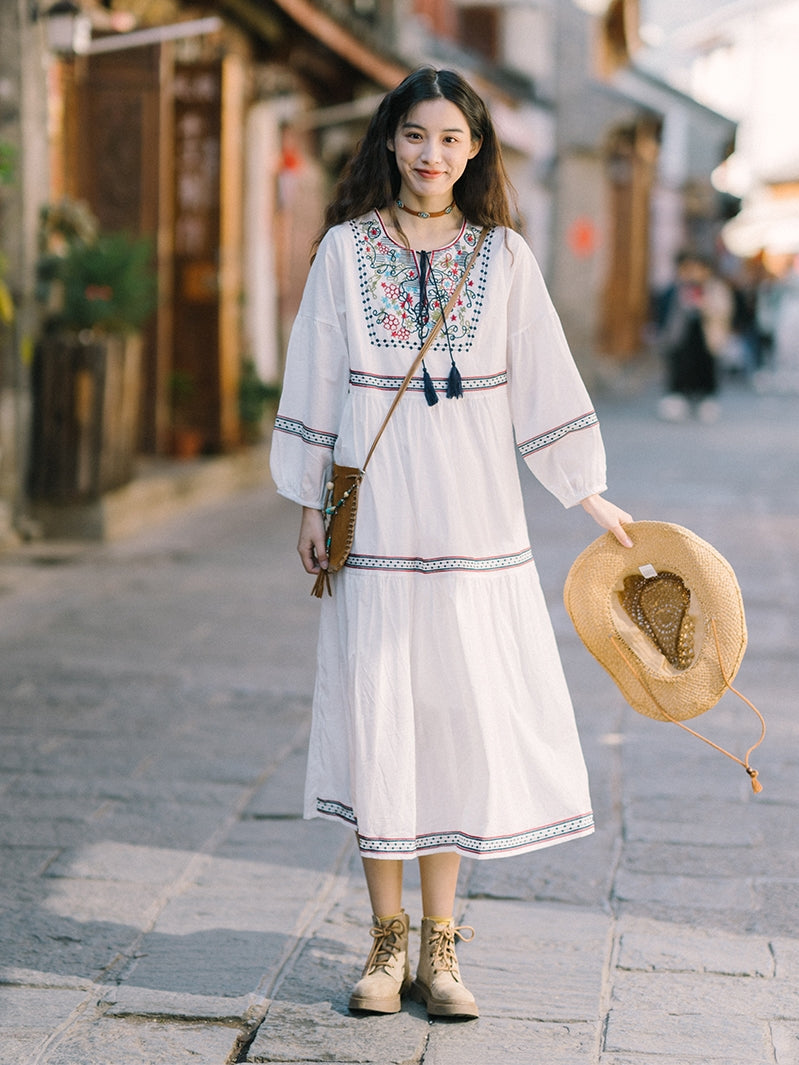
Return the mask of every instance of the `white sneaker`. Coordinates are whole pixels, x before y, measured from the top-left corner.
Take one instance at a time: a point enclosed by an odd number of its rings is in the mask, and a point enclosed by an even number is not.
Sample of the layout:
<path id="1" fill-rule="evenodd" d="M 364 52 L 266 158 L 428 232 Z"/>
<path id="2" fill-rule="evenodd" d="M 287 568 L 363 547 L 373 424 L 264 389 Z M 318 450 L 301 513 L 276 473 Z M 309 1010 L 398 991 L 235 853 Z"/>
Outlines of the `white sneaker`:
<path id="1" fill-rule="evenodd" d="M 717 422 L 720 416 L 720 407 L 718 402 L 713 399 L 709 398 L 700 402 L 697 409 L 697 415 L 700 421 L 705 424 L 713 424 Z"/>
<path id="2" fill-rule="evenodd" d="M 661 399 L 658 405 L 658 415 L 662 420 L 672 422 L 680 422 L 686 420 L 690 413 L 690 406 L 687 399 L 683 396 L 679 394 L 668 394 Z"/>

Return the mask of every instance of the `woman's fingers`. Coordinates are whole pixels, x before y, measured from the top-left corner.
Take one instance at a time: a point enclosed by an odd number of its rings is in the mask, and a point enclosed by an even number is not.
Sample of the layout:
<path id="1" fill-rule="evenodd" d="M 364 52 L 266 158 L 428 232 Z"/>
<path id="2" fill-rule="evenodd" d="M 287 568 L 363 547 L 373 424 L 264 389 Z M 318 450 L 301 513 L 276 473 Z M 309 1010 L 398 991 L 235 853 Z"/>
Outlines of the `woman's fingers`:
<path id="1" fill-rule="evenodd" d="M 328 561 L 326 549 L 324 524 L 321 511 L 310 508 L 304 506 L 297 549 L 304 568 L 310 574 L 318 574 L 321 569 L 326 569 Z"/>
<path id="2" fill-rule="evenodd" d="M 632 541 L 623 526 L 633 521 L 631 515 L 600 495 L 595 494 L 581 501 L 584 509 L 599 525 L 612 533 L 623 547 L 632 547 Z"/>

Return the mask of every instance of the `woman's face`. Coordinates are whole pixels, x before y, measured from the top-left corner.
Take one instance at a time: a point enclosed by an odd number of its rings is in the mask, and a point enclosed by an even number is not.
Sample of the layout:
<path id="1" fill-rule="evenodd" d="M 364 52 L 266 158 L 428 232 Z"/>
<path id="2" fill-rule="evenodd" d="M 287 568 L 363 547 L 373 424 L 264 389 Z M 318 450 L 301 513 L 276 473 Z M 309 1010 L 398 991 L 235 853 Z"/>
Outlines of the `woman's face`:
<path id="1" fill-rule="evenodd" d="M 401 179 L 400 197 L 412 204 L 440 201 L 444 207 L 451 201 L 453 186 L 462 175 L 468 162 L 480 150 L 480 141 L 473 141 L 465 116 L 456 105 L 445 99 L 435 99 L 418 103 L 400 123 L 393 138 L 388 141 L 388 148 L 394 152 Z"/>

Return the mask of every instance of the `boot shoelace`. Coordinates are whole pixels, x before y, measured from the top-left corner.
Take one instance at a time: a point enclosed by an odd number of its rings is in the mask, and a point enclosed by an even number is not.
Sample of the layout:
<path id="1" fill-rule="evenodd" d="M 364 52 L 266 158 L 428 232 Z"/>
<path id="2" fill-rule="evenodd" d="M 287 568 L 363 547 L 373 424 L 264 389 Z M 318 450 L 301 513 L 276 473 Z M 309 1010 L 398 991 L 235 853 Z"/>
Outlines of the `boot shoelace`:
<path id="1" fill-rule="evenodd" d="M 371 974 L 380 968 L 387 972 L 388 967 L 399 955 L 401 948 L 401 939 L 405 930 L 402 921 L 396 919 L 385 925 L 376 925 L 369 930 L 374 941 L 367 964 L 367 974 Z"/>
<path id="2" fill-rule="evenodd" d="M 475 929 L 471 926 L 455 926 L 450 924 L 436 927 L 432 930 L 430 941 L 431 960 L 435 970 L 452 972 L 454 976 L 459 973 L 458 964 L 455 949 L 456 938 L 466 942 L 471 941 L 475 935 Z M 467 932 L 472 933 L 469 935 L 463 934 Z"/>

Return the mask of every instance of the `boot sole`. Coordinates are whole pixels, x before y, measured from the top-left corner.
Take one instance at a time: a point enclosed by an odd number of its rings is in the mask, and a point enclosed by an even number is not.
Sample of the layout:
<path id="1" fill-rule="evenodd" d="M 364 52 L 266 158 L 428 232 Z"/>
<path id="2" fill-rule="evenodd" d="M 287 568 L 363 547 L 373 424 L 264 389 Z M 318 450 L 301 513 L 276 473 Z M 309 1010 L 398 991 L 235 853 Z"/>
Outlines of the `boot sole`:
<path id="1" fill-rule="evenodd" d="M 376 999 L 357 999 L 351 998 L 348 1005 L 349 1010 L 355 1012 L 386 1014 L 392 1014 L 400 1012 L 401 1006 L 401 1001 L 398 995 L 396 998 L 375 1000 Z"/>
<path id="2" fill-rule="evenodd" d="M 435 1000 L 424 985 L 415 980 L 411 987 L 410 996 L 413 1000 L 424 1004 L 429 1016 L 469 1019 L 479 1018 L 479 1011 L 475 1001 L 469 1004 L 445 1002 Z"/>
<path id="3" fill-rule="evenodd" d="M 349 1010 L 356 1012 L 391 1014 L 401 1012 L 401 999 L 408 994 L 411 988 L 410 980 L 404 982 L 398 994 L 389 998 L 382 999 L 357 996 L 351 995 L 348 1006 Z"/>

